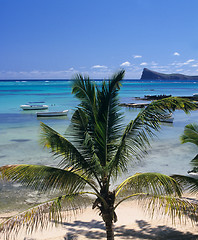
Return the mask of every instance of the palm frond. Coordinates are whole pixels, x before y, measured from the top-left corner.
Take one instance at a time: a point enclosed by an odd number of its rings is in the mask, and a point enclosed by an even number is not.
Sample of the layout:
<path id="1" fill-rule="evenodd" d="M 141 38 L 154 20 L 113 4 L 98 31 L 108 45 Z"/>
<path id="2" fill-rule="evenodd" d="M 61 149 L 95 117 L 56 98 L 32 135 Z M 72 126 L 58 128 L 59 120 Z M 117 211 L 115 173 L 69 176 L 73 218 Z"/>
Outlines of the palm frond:
<path id="1" fill-rule="evenodd" d="M 121 115 L 118 110 L 119 106 L 118 101 L 118 91 L 120 87 L 120 82 L 124 76 L 124 69 L 116 74 L 107 82 L 103 81 L 101 88 L 97 87 L 94 83 L 89 80 L 89 78 L 84 78 L 80 75 L 78 75 L 74 82 L 73 87 L 73 92 L 81 101 L 79 108 L 75 112 L 72 118 L 71 126 L 73 131 L 73 135 L 72 135 L 74 143 L 77 144 L 78 148 L 82 152 L 87 155 L 88 159 L 99 159 L 100 165 L 104 167 L 115 149 L 116 140 L 121 136 L 116 133 L 119 133 L 121 129 L 120 121 L 121 119 Z M 100 167 L 97 160 L 94 164 L 99 174 Z M 94 158 L 92 157 L 94 154 Z"/>
<path id="2" fill-rule="evenodd" d="M 59 164 L 60 167 L 65 167 L 63 168 L 71 167 L 74 169 L 83 170 L 88 174 L 95 174 L 96 177 L 95 171 L 97 168 L 96 160 L 91 159 L 93 158 L 88 158 L 85 154 L 85 158 L 82 153 L 82 152 L 78 151 L 78 149 L 69 141 L 53 129 L 43 123 L 41 123 L 42 132 L 41 137 L 41 143 L 45 146 L 49 148 L 51 148 L 51 150 L 54 154 L 54 155 L 62 157 L 62 159 L 60 163 Z"/>
<path id="3" fill-rule="evenodd" d="M 136 173 L 136 174 L 128 178 L 119 185 L 116 190 L 116 196 L 119 194 L 125 194 L 126 191 L 128 195 L 130 192 L 135 193 L 140 193 L 156 195 L 171 195 L 173 194 L 177 196 L 181 196 L 181 189 L 180 187 L 174 179 L 166 175 L 158 173 Z"/>
<path id="4" fill-rule="evenodd" d="M 196 201 L 189 201 L 188 199 L 177 197 L 175 197 L 168 195 L 169 196 L 151 194 L 141 193 L 134 193 L 123 198 L 116 204 L 115 208 L 117 208 L 120 204 L 126 200 L 130 199 L 138 202 L 145 212 L 151 214 L 152 218 L 154 216 L 159 216 L 161 219 L 161 216 L 166 217 L 171 217 L 172 221 L 173 225 L 174 224 L 176 219 L 178 219 L 182 224 L 185 223 L 190 220 L 193 224 L 194 223 L 198 222 L 198 202 Z"/>
<path id="5" fill-rule="evenodd" d="M 183 186 L 184 190 L 189 192 L 193 194 L 198 194 L 198 179 L 188 176 L 180 175 L 172 175 L 171 177 L 175 179 L 179 184 Z"/>
<path id="6" fill-rule="evenodd" d="M 51 148 L 52 153 L 54 153 L 54 154 L 62 157 L 67 159 L 67 165 L 62 166 L 64 167 L 68 167 L 73 166 L 74 168 L 75 164 L 71 161 L 73 160 L 74 162 L 77 158 L 79 162 L 84 162 L 83 156 L 81 154 L 71 142 L 70 142 L 60 134 L 50 127 L 45 124 L 41 122 L 41 134 L 40 143 L 45 146 L 43 147 Z M 79 168 L 79 166 L 76 167 Z M 61 162 L 60 165 L 61 167 Z"/>
<path id="7" fill-rule="evenodd" d="M 193 166 L 198 167 L 198 153 L 191 161 L 191 162 Z"/>
<path id="8" fill-rule="evenodd" d="M 97 108 L 96 104 L 97 104 L 96 90 L 95 89 L 96 87 L 94 82 L 89 79 L 89 77 L 84 77 L 80 74 L 79 74 L 73 79 L 72 92 L 81 102 L 80 105 L 89 117 L 91 119 L 91 123 L 94 123 L 95 115 L 96 117 Z M 94 127 L 93 125 L 92 128 Z"/>
<path id="9" fill-rule="evenodd" d="M 189 142 L 194 144 L 198 146 L 198 125 L 194 123 L 195 124 L 190 124 L 186 125 L 184 130 L 184 134 L 180 137 L 181 143 L 185 143 Z"/>
<path id="10" fill-rule="evenodd" d="M 71 141 L 82 155 L 85 161 L 92 170 L 95 171 L 99 172 L 101 169 L 99 162 L 100 161 L 96 158 L 97 157 L 93 158 L 94 153 L 96 156 L 95 144 L 94 137 L 92 132 L 90 132 L 89 125 L 89 121 L 86 114 L 82 109 L 78 108 L 74 113 L 71 120 L 71 125 L 69 126 L 69 130 L 67 134 L 71 134 Z"/>
<path id="11" fill-rule="evenodd" d="M 2 237 L 4 236 L 6 240 L 11 239 L 11 236 L 15 236 L 19 233 L 21 229 L 26 229 L 26 233 L 31 233 L 38 229 L 45 229 L 56 224 L 61 223 L 63 218 L 66 219 L 72 215 L 70 214 L 75 214 L 83 209 L 87 207 L 90 202 L 88 197 L 82 193 L 76 193 L 74 194 L 70 194 L 61 196 L 40 204 L 36 206 L 9 218 L 0 224 L 0 233 Z"/>
<path id="12" fill-rule="evenodd" d="M 72 91 L 72 92 L 77 98 L 83 102 L 87 102 L 89 104 L 94 104 L 96 100 L 95 97 L 95 84 L 92 82 L 91 81 L 87 75 L 87 77 L 83 77 L 81 74 L 77 74 L 73 80 Z"/>
<path id="13" fill-rule="evenodd" d="M 83 175 L 80 176 L 77 171 L 70 169 L 68 170 L 45 166 L 39 165 L 7 165 L 0 168 L 0 172 L 3 178 L 9 181 L 14 182 L 18 182 L 28 187 L 30 187 L 36 190 L 44 191 L 51 190 L 60 190 L 69 193 L 74 193 L 80 191 L 84 189 L 86 184 L 89 180 Z M 92 184 L 91 180 L 89 184 Z"/>
<path id="14" fill-rule="evenodd" d="M 175 223 L 176 218 L 180 220 L 181 223 L 184 223 L 190 219 L 193 223 L 194 223 L 198 222 L 198 203 L 189 201 L 187 199 L 183 198 L 174 197 L 168 196 L 147 196 L 144 200 L 144 209 L 147 205 L 147 210 L 151 212 L 153 216 L 155 213 L 159 215 L 160 214 L 166 216 L 171 217 L 173 223 Z"/>
<path id="15" fill-rule="evenodd" d="M 114 153 L 118 139 L 119 139 L 122 127 L 120 123 L 123 115 L 119 112 L 120 108 L 118 102 L 118 92 L 121 86 L 121 82 L 124 76 L 124 69 L 116 74 L 109 80 L 108 84 L 104 80 L 101 89 L 97 87 L 97 96 L 98 108 L 97 119 L 95 127 L 95 140 L 97 144 L 98 155 L 102 166 L 106 166 L 106 164 L 112 157 L 112 153 Z"/>
<path id="16" fill-rule="evenodd" d="M 155 136 L 155 132 L 160 130 L 160 118 L 166 118 L 167 114 L 171 113 L 177 109 L 183 110 L 185 113 L 189 113 L 192 110 L 196 110 L 196 105 L 192 102 L 188 100 L 180 98 L 174 97 L 170 97 L 160 100 L 154 101 L 138 114 L 136 118 L 129 123 L 126 127 L 121 139 L 120 143 L 117 149 L 117 153 L 115 155 L 114 159 L 110 162 L 109 167 L 114 175 L 117 175 L 118 172 L 127 170 L 127 165 L 128 161 L 139 160 L 143 158 L 147 153 L 147 151 L 150 146 L 150 140 Z"/>

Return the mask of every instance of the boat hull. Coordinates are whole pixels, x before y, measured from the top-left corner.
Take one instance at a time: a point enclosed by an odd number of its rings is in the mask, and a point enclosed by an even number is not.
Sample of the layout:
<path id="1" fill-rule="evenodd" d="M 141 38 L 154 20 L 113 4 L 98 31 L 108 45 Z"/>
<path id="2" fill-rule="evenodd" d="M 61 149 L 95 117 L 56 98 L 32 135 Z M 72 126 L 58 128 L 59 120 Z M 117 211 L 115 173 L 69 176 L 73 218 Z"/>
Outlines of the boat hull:
<path id="1" fill-rule="evenodd" d="M 58 112 L 47 112 L 37 113 L 37 117 L 54 117 L 67 116 L 68 110 L 64 110 L 66 111 Z"/>
<path id="2" fill-rule="evenodd" d="M 24 110 L 44 110 L 48 109 L 48 106 L 46 105 L 21 105 L 20 107 Z"/>

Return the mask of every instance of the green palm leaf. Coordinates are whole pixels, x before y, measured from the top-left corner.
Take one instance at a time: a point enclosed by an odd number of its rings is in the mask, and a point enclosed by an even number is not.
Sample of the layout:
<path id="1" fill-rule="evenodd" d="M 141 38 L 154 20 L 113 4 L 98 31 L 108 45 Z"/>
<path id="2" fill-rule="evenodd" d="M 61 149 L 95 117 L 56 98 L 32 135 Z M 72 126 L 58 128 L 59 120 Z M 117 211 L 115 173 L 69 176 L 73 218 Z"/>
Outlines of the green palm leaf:
<path id="1" fill-rule="evenodd" d="M 98 155 L 102 166 L 106 166 L 106 163 L 110 161 L 115 151 L 117 141 L 120 136 L 121 130 L 122 128 L 120 123 L 122 118 L 119 112 L 120 108 L 118 102 L 118 91 L 120 87 L 120 83 L 125 75 L 123 70 L 113 76 L 111 81 L 106 84 L 105 80 L 102 85 L 102 89 L 97 88 L 97 98 L 98 106 L 97 121 L 95 127 L 95 138 L 97 146 Z"/>
<path id="2" fill-rule="evenodd" d="M 126 191 L 129 195 L 131 191 L 133 194 L 140 193 L 156 195 L 170 195 L 175 194 L 173 195 L 181 196 L 181 189 L 177 183 L 174 179 L 166 175 L 158 173 L 136 173 L 136 174 L 128 178 L 117 187 L 116 191 L 116 195 L 120 194 L 124 194 Z"/>
<path id="3" fill-rule="evenodd" d="M 71 125 L 69 126 L 69 130 L 67 133 L 69 139 L 69 135 L 73 136 L 72 137 L 71 141 L 82 155 L 86 164 L 85 169 L 88 168 L 86 167 L 91 168 L 92 166 L 92 171 L 96 171 L 99 175 L 102 170 L 100 164 L 99 165 L 99 160 L 96 153 L 95 147 L 95 143 L 92 132 L 90 132 L 89 127 L 88 118 L 86 114 L 82 109 L 78 108 L 74 113 L 71 120 Z"/>
<path id="4" fill-rule="evenodd" d="M 14 216 L 9 218 L 0 224 L 0 232 L 4 235 L 5 239 L 12 239 L 12 235 L 17 235 L 22 228 L 25 228 L 27 233 L 31 233 L 38 229 L 46 229 L 50 225 L 61 223 L 63 218 L 66 219 L 70 217 L 71 213 L 75 214 L 82 210 L 82 209 L 87 207 L 90 202 L 89 198 L 83 193 L 77 193 L 75 194 L 70 194 L 61 196 L 47 201 L 31 208 Z"/>
<path id="5" fill-rule="evenodd" d="M 69 193 L 75 193 L 80 191 L 84 189 L 86 184 L 87 179 L 81 175 L 79 175 L 77 171 L 62 169 L 52 167 L 37 165 L 8 165 L 0 168 L 0 173 L 2 174 L 2 178 L 6 179 L 12 182 L 18 182 L 24 185 L 32 188 L 36 190 L 44 191 L 51 190 L 58 190 L 63 191 Z"/>
<path id="6" fill-rule="evenodd" d="M 85 171 L 88 175 L 89 174 L 97 176 L 96 171 L 97 170 L 99 170 L 99 166 L 97 164 L 96 160 L 93 159 L 95 158 L 88 158 L 87 155 L 83 156 L 83 153 L 78 150 L 72 143 L 73 142 L 69 141 L 53 129 L 43 123 L 41 123 L 42 132 L 41 139 L 41 143 L 43 143 L 46 147 L 51 148 L 51 151 L 57 156 L 63 157 L 59 164 L 59 166 L 64 168 L 71 167 L 74 169 Z"/>
<path id="7" fill-rule="evenodd" d="M 197 147 L 198 145 L 198 125 L 194 123 L 195 124 L 190 124 L 186 125 L 184 129 L 184 133 L 180 138 L 182 144 L 185 143 L 192 143 L 196 145 Z M 191 161 L 194 166 L 198 166 L 198 153 Z"/>
<path id="8" fill-rule="evenodd" d="M 198 125 L 194 123 L 195 124 L 190 124 L 186 125 L 184 130 L 184 134 L 180 137 L 181 143 L 185 143 L 189 142 L 194 144 L 198 146 Z"/>
<path id="9" fill-rule="evenodd" d="M 150 146 L 150 138 L 152 139 L 155 135 L 155 131 L 159 131 L 160 127 L 160 119 L 164 117 L 165 119 L 168 114 L 178 109 L 182 110 L 186 113 L 190 113 L 188 112 L 196 109 L 196 105 L 192 102 L 185 99 L 174 97 L 170 97 L 162 100 L 154 101 L 138 114 L 136 118 L 129 123 L 126 127 L 124 133 L 121 138 L 121 140 L 116 152 L 115 156 L 109 164 L 109 167 L 114 175 L 116 175 L 121 171 L 127 171 L 127 164 L 129 160 L 140 160 L 147 154 L 147 150 Z"/>
<path id="10" fill-rule="evenodd" d="M 198 179 L 188 176 L 180 175 L 172 175 L 173 178 L 179 183 L 183 186 L 184 190 L 189 192 L 193 194 L 197 194 L 198 192 Z"/>
<path id="11" fill-rule="evenodd" d="M 169 217 L 171 217 L 173 224 L 175 223 L 176 218 L 180 220 L 180 222 L 185 224 L 187 219 L 188 220 L 190 219 L 193 223 L 198 221 L 198 204 L 193 202 L 191 202 L 183 198 L 174 197 L 170 196 L 149 195 L 145 196 L 145 195 L 140 196 L 140 201 L 144 200 L 143 201 L 143 206 L 145 210 L 150 212 L 153 216 L 154 214 L 161 215 Z"/>
<path id="12" fill-rule="evenodd" d="M 97 99 L 95 87 L 96 89 L 96 87 L 94 83 L 90 81 L 89 77 L 87 77 L 83 78 L 83 76 L 79 74 L 77 75 L 76 76 L 74 80 L 73 78 L 72 93 L 81 101 L 80 105 L 82 108 L 84 110 L 91 120 L 90 123 L 94 124 L 96 114 L 97 112 Z M 94 125 L 90 125 L 91 129 L 95 128 L 94 127 Z"/>

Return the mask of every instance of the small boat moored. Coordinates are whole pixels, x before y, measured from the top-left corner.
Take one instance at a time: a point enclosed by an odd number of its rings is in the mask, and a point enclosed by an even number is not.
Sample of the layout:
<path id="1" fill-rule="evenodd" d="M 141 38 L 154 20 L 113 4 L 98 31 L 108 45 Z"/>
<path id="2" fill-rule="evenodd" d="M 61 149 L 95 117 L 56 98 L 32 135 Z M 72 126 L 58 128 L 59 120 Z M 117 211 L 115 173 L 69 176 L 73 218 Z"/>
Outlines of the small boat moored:
<path id="1" fill-rule="evenodd" d="M 63 110 L 65 111 L 55 112 L 43 112 L 37 113 L 37 117 L 54 117 L 67 116 L 68 110 Z"/>
<path id="2" fill-rule="evenodd" d="M 48 109 L 48 105 L 40 104 L 45 102 L 29 102 L 29 103 L 24 105 L 20 105 L 20 109 L 21 108 L 24 110 L 44 110 Z"/>
<path id="3" fill-rule="evenodd" d="M 198 167 L 194 167 L 193 169 L 187 172 L 191 177 L 196 178 L 198 179 Z"/>

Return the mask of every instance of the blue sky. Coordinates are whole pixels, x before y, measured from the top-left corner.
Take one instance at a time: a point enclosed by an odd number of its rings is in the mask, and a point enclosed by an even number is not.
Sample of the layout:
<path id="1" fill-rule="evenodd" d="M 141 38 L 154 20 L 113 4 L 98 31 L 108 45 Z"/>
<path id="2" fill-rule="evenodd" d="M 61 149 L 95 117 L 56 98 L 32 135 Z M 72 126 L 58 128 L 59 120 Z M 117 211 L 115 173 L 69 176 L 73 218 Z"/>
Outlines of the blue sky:
<path id="1" fill-rule="evenodd" d="M 198 75 L 198 0 L 102 0 L 98 1 L 92 0 L 0 0 L 0 79 L 37 79 L 50 78 L 70 79 L 77 73 L 87 74 L 92 78 L 106 78 L 122 67 L 126 70 L 126 78 L 139 78 L 144 67 L 164 73 L 179 73 L 191 75 Z"/>

